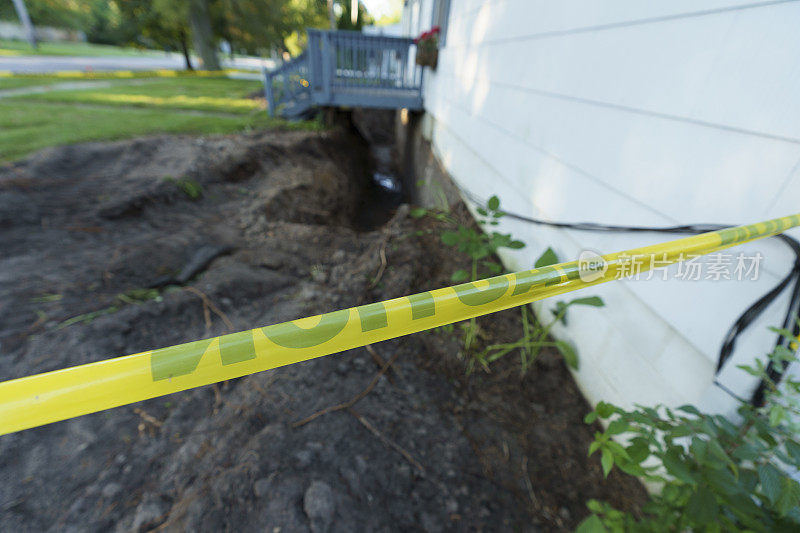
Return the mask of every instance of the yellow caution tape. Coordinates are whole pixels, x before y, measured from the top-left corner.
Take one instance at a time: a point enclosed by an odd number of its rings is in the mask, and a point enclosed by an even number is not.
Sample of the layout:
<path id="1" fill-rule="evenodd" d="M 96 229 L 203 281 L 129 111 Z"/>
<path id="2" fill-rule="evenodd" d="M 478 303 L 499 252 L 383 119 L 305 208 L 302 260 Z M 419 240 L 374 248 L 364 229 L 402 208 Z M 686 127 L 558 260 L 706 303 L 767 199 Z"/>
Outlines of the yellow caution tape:
<path id="1" fill-rule="evenodd" d="M 630 266 L 637 263 L 639 273 L 652 269 L 656 257 L 658 267 L 779 233 L 800 224 L 799 214 L 745 226 L 740 226 L 604 256 L 588 262 L 575 261 L 514 273 L 246 331 L 16 379 L 0 383 L 0 435 L 218 382 L 330 354 L 472 318 L 634 274 Z"/>

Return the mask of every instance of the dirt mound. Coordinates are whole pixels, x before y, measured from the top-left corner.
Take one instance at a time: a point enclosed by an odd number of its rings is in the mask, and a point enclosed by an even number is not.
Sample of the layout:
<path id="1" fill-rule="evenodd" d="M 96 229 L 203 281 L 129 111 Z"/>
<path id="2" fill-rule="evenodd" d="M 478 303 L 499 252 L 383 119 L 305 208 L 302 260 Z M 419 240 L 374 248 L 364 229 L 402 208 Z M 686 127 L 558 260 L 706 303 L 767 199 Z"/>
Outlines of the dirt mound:
<path id="1" fill-rule="evenodd" d="M 585 457 L 591 431 L 580 420 L 588 409 L 559 359 L 547 355 L 524 380 L 511 362 L 493 374 L 465 378 L 456 338 L 440 332 L 421 334 L 55 424 L 0 437 L 0 529 L 9 531 L 76 530 L 252 530 L 287 531 L 564 529 L 578 523 L 587 497 L 605 497 L 624 507 L 642 495 L 638 484 L 615 476 L 603 482 L 598 463 Z M 8 379 L 286 320 L 444 285 L 460 259 L 439 248 L 432 221 L 410 220 L 402 207 L 384 227 L 368 232 L 354 230 L 366 162 L 359 139 L 341 131 L 330 133 L 279 133 L 211 138 L 155 137 L 126 142 L 89 144 L 46 150 L 0 171 L 0 378 Z M 505 312 L 482 322 L 497 342 L 518 335 L 517 313 Z M 297 422 L 321 409 L 347 402 L 379 376 L 373 390 L 356 404 L 297 426 Z"/>

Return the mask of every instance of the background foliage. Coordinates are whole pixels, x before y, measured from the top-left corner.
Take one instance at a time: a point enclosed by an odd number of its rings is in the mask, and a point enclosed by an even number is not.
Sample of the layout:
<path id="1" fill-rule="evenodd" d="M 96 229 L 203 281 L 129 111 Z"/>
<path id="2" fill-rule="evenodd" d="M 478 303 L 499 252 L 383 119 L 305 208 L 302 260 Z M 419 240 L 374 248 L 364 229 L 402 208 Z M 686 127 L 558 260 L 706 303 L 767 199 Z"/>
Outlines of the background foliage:
<path id="1" fill-rule="evenodd" d="M 84 31 L 89 42 L 125 46 L 133 46 L 181 51 L 183 42 L 189 43 L 188 0 L 25 0 L 34 24 Z M 288 50 L 287 39 L 292 43 L 297 43 L 306 27 L 328 27 L 327 0 L 208 0 L 215 38 L 229 42 L 234 52 L 265 55 L 271 52 Z M 350 18 L 350 1 L 340 1 L 341 13 L 337 25 L 344 29 L 356 29 L 371 20 L 360 3 L 357 25 L 352 25 Z M 12 2 L 0 2 L 0 20 L 18 21 Z"/>

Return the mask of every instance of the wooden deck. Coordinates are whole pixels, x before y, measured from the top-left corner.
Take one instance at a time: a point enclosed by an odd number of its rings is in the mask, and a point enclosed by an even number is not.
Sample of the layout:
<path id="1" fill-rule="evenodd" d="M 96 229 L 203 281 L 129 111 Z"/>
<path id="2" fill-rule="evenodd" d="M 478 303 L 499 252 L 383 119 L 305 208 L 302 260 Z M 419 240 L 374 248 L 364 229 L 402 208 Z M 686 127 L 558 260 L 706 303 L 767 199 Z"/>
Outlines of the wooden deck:
<path id="1" fill-rule="evenodd" d="M 359 32 L 343 31 L 328 31 L 308 29 L 308 49 L 299 56 L 271 71 L 264 70 L 265 94 L 271 114 L 290 118 L 301 117 L 318 106 L 422 109 L 422 70 L 414 61 L 413 39 L 366 35 Z"/>

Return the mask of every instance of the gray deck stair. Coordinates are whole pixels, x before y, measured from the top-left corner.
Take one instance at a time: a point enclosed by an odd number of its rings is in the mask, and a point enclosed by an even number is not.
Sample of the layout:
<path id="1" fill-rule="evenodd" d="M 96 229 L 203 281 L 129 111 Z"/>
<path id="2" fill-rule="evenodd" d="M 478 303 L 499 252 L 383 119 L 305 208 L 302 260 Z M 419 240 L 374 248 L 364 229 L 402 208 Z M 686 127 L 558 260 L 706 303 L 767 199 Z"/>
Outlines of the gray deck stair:
<path id="1" fill-rule="evenodd" d="M 308 29 L 308 49 L 300 55 L 270 71 L 264 70 L 264 86 L 270 114 L 290 118 L 302 117 L 318 106 L 351 107 L 397 108 L 422 109 L 422 69 L 414 62 L 413 39 L 368 35 L 350 31 L 329 31 Z"/>

